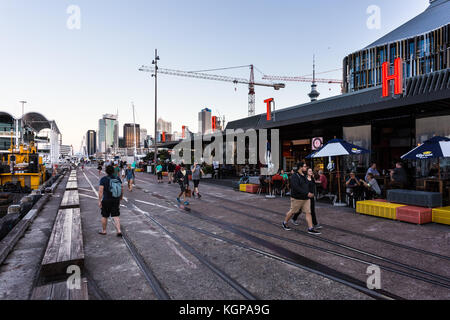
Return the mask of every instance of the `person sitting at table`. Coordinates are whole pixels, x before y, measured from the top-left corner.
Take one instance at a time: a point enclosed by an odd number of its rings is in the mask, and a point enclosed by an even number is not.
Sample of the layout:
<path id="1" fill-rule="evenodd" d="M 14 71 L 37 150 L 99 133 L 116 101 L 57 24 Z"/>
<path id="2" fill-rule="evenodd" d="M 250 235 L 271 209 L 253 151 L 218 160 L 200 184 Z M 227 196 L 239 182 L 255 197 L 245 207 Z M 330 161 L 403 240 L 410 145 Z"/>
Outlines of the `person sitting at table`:
<path id="1" fill-rule="evenodd" d="M 435 163 L 434 163 L 430 169 L 428 175 L 430 177 L 437 177 L 439 173 L 439 164 Z"/>
<path id="2" fill-rule="evenodd" d="M 318 188 L 318 193 L 320 194 L 325 194 L 328 188 L 328 182 L 327 178 L 324 174 L 322 170 L 319 170 L 319 178 L 318 183 L 319 181 Z"/>
<path id="3" fill-rule="evenodd" d="M 283 178 L 278 171 L 273 177 L 272 175 L 272 181 L 273 185 L 272 186 L 274 190 L 274 192 L 276 192 L 278 193 L 282 191 L 283 179 Z"/>
<path id="4" fill-rule="evenodd" d="M 372 162 L 370 167 L 368 169 L 365 177 L 365 181 L 368 181 L 368 177 L 369 173 L 373 174 L 374 177 L 380 176 L 380 174 L 377 170 L 377 166 L 375 162 Z"/>
<path id="5" fill-rule="evenodd" d="M 289 188 L 289 177 L 287 173 L 286 174 L 284 170 L 283 171 L 282 169 L 280 174 L 283 179 L 283 184 L 282 189 L 285 193 L 288 192 Z"/>
<path id="6" fill-rule="evenodd" d="M 391 178 L 390 187 L 394 189 L 404 189 L 407 184 L 407 175 L 405 170 L 403 167 L 402 163 L 398 162 L 396 164 L 396 168 L 391 170 L 390 173 Z"/>
<path id="7" fill-rule="evenodd" d="M 346 181 L 346 192 L 351 196 L 353 196 L 355 188 L 360 186 L 361 184 L 360 180 L 357 178 L 355 172 L 351 172 L 350 174 L 350 178 Z"/>
<path id="8" fill-rule="evenodd" d="M 362 181 L 362 183 L 365 188 L 364 193 L 365 191 L 365 198 L 366 200 L 370 200 L 374 198 L 375 197 L 381 196 L 381 190 L 379 186 L 377 181 L 372 173 L 367 174 L 367 183 L 366 181 Z"/>

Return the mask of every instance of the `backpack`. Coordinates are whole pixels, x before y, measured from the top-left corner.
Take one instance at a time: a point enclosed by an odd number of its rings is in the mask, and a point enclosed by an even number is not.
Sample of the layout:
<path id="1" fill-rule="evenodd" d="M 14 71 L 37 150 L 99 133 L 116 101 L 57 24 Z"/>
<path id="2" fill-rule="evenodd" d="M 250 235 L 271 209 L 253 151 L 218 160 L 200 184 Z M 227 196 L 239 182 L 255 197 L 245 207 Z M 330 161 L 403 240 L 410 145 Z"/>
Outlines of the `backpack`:
<path id="1" fill-rule="evenodd" d="M 109 188 L 113 198 L 120 198 L 122 194 L 122 185 L 120 181 L 120 180 L 114 178 L 110 178 L 109 184 Z"/>

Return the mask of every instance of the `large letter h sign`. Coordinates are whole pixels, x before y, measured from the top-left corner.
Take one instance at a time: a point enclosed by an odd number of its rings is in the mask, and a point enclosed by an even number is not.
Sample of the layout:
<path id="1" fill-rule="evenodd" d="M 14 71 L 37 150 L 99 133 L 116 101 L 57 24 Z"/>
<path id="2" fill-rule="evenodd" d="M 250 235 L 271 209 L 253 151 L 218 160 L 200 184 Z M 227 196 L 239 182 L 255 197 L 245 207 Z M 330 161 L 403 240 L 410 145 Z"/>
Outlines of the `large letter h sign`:
<path id="1" fill-rule="evenodd" d="M 402 66 L 403 64 L 401 58 L 396 58 L 394 64 L 394 73 L 391 75 L 389 75 L 389 64 L 390 63 L 386 62 L 382 64 L 382 85 L 383 97 L 388 97 L 390 92 L 389 81 L 394 80 L 394 93 L 397 95 L 403 93 L 403 70 Z"/>

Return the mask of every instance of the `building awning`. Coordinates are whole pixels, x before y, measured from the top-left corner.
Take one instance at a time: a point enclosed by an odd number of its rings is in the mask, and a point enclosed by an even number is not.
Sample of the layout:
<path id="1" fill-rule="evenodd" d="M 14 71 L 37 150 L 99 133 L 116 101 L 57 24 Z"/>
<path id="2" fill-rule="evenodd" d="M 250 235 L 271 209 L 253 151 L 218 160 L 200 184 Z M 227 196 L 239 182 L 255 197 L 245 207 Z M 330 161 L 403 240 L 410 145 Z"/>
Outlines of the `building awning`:
<path id="1" fill-rule="evenodd" d="M 266 114 L 262 114 L 252 117 L 229 122 L 226 129 L 244 129 L 242 130 L 273 128 L 290 125 L 322 120 L 335 118 L 383 110 L 424 103 L 429 103 L 433 102 L 438 104 L 440 100 L 450 99 L 450 69 L 447 69 L 407 79 L 406 84 L 406 92 L 401 96 L 382 98 L 382 86 L 374 87 L 321 100 L 283 109 L 274 112 L 273 120 L 267 122 Z"/>
<path id="2" fill-rule="evenodd" d="M 56 133 L 60 134 L 59 128 L 57 127 L 56 122 L 51 120 L 47 120 L 42 114 L 33 112 L 32 112 L 25 114 L 22 118 L 26 126 L 30 127 L 33 131 L 38 132 L 39 132 L 44 129 L 53 129 Z"/>
<path id="3" fill-rule="evenodd" d="M 374 42 L 365 48 L 366 49 L 391 43 L 413 37 L 432 31 L 448 24 L 449 22 L 450 0 L 434 0 L 425 11 Z"/>
<path id="4" fill-rule="evenodd" d="M 10 114 L 6 112 L 0 112 L 0 123 L 4 123 L 13 124 L 15 120 L 15 118 Z"/>

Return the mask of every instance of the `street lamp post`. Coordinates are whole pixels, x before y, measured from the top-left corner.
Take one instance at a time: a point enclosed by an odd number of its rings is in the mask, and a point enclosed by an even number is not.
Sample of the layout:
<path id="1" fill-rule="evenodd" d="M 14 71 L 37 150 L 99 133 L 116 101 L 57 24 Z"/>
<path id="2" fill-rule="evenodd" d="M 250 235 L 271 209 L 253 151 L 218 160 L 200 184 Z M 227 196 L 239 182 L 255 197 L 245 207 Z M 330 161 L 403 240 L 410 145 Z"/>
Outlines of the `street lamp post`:
<path id="1" fill-rule="evenodd" d="M 155 74 L 153 75 L 151 75 L 155 77 L 155 128 L 154 133 L 155 131 L 154 140 L 154 160 L 156 164 L 158 154 L 157 141 L 157 78 L 158 68 L 157 64 L 158 60 L 160 60 L 159 56 L 157 54 L 157 49 L 155 49 L 155 58 L 152 63 L 153 64 L 155 65 Z"/>
<path id="2" fill-rule="evenodd" d="M 20 101 L 18 102 L 22 104 L 22 109 L 21 126 L 22 133 L 21 136 L 21 142 L 23 145 L 24 141 L 24 119 L 23 121 L 24 113 L 24 104 L 28 103 L 26 102 L 28 101 Z"/>

